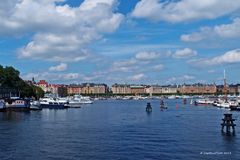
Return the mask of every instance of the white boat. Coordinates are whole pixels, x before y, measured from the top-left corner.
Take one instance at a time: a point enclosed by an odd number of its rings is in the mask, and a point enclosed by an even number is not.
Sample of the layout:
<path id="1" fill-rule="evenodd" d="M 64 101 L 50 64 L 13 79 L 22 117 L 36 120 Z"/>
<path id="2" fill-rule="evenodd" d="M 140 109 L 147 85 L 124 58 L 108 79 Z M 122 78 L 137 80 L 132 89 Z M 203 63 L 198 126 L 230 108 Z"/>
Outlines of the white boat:
<path id="1" fill-rule="evenodd" d="M 190 99 L 191 97 L 192 96 L 184 95 L 181 97 L 184 99 Z"/>
<path id="2" fill-rule="evenodd" d="M 238 101 L 234 100 L 230 100 L 226 101 L 228 100 L 219 99 L 213 103 L 213 105 L 218 107 L 221 108 L 228 108 L 229 109 L 231 107 L 238 107 Z"/>
<path id="3" fill-rule="evenodd" d="M 69 103 L 76 104 L 80 104 L 78 105 L 83 104 L 91 104 L 94 102 L 89 98 L 91 97 L 84 97 L 80 95 L 74 95 L 73 97 L 69 99 Z"/>
<path id="4" fill-rule="evenodd" d="M 69 100 L 68 105 L 68 107 L 73 108 L 81 108 L 81 104 L 82 104 L 79 100 L 73 99 L 71 100 Z"/>
<path id="5" fill-rule="evenodd" d="M 170 95 L 172 96 L 168 96 L 168 99 L 176 99 L 176 96 L 174 95 Z"/>
<path id="6" fill-rule="evenodd" d="M 196 102 L 197 105 L 209 105 L 214 103 L 214 100 L 208 99 L 197 99 Z"/>
<path id="7" fill-rule="evenodd" d="M 42 108 L 57 109 L 62 109 L 67 108 L 68 102 L 69 101 L 61 99 L 55 98 L 41 98 L 39 102 L 40 103 L 40 107 Z"/>

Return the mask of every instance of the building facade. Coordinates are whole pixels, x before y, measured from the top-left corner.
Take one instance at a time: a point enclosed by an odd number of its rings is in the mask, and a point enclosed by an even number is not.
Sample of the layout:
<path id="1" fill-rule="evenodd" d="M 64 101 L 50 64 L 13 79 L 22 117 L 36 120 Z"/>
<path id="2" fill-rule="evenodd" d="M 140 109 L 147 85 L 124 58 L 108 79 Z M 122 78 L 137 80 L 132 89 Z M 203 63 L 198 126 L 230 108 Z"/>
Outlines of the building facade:
<path id="1" fill-rule="evenodd" d="M 116 84 L 112 85 L 112 88 L 111 89 L 113 94 L 131 94 L 131 90 L 130 85 L 124 84 Z"/>
<path id="2" fill-rule="evenodd" d="M 146 88 L 146 93 L 153 94 L 176 94 L 178 90 L 177 87 L 178 86 L 173 85 L 163 86 L 157 85 L 153 85 Z"/>
<path id="3" fill-rule="evenodd" d="M 81 94 L 82 90 L 82 89 L 81 85 L 77 85 L 74 84 L 70 85 L 67 87 L 67 91 L 69 95 Z"/>
<path id="4" fill-rule="evenodd" d="M 217 88 L 215 84 L 211 85 L 195 84 L 193 85 L 183 85 L 178 88 L 179 93 L 184 94 L 215 94 L 217 92 Z"/>
<path id="5" fill-rule="evenodd" d="M 145 90 L 146 86 L 138 85 L 132 85 L 131 87 L 130 85 L 131 94 L 135 95 L 146 94 L 146 88 Z"/>
<path id="6" fill-rule="evenodd" d="M 48 85 L 48 84 L 45 80 L 41 80 L 37 83 L 37 87 L 38 85 L 41 89 L 42 87 L 42 89 L 45 93 L 48 92 L 49 92 Z"/>
<path id="7" fill-rule="evenodd" d="M 162 86 L 162 94 L 174 94 L 178 93 L 178 86 L 174 85 L 168 85 L 166 86 Z"/>
<path id="8" fill-rule="evenodd" d="M 88 83 L 84 83 L 80 86 L 82 86 L 81 89 L 81 93 L 84 94 L 104 94 L 108 92 L 108 88 L 106 84 L 102 84 Z"/>

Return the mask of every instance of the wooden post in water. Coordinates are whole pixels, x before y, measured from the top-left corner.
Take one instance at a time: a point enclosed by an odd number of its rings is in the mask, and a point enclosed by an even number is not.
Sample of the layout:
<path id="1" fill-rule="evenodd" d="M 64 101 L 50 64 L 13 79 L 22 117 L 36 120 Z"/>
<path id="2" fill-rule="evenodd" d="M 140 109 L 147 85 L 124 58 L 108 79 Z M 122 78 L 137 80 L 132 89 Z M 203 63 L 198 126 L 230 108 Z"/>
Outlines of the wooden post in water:
<path id="1" fill-rule="evenodd" d="M 146 112 L 152 112 L 152 108 L 150 103 L 149 102 L 147 103 Z"/>
<path id="2" fill-rule="evenodd" d="M 224 132 L 224 127 L 226 127 L 226 134 L 229 135 L 231 134 L 231 127 L 232 129 L 232 133 L 234 136 L 235 132 L 235 126 L 237 125 L 232 122 L 236 120 L 234 119 L 232 119 L 232 114 L 224 114 L 224 118 L 222 119 L 223 121 L 222 125 L 221 123 L 222 128 L 222 132 Z"/>

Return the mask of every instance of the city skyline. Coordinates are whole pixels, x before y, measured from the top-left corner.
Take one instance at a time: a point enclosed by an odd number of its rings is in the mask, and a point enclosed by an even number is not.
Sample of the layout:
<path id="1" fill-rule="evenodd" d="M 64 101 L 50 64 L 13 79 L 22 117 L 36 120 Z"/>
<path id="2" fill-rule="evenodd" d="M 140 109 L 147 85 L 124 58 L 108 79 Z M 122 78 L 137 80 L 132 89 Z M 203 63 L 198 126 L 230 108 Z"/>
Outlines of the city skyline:
<path id="1" fill-rule="evenodd" d="M 21 77 L 26 80 L 31 80 L 33 76 L 37 80 L 44 79 L 51 83 L 62 83 L 66 84 L 88 82 L 114 84 L 112 83 L 153 84 L 214 83 L 223 84 L 223 70 L 226 69 L 228 83 L 240 83 L 239 69 L 240 65 L 240 50 L 239 46 L 240 34 L 240 1 L 222 1 L 218 0 L 196 1 L 184 0 L 180 1 L 136 0 L 126 1 L 120 0 L 43 0 L 15 0 L 0 3 L 0 58 L 0 65 L 13 66 L 21 72 Z"/>

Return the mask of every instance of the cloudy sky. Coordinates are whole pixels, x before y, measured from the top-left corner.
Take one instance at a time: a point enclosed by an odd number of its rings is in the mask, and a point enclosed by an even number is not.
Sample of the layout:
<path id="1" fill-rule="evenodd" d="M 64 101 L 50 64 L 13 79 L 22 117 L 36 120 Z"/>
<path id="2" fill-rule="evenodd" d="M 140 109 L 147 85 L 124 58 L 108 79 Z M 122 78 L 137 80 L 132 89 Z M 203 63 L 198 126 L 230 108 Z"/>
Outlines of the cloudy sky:
<path id="1" fill-rule="evenodd" d="M 19 70 L 23 79 L 30 79 L 34 76 L 36 80 L 45 79 L 52 83 L 71 83 L 94 82 L 99 83 L 103 82 L 108 84 L 117 83 L 171 84 L 192 83 L 222 83 L 224 69 L 226 69 L 227 76 L 229 83 L 240 83 L 240 0 L 204 0 L 198 1 L 190 0 L 69 0 L 6 0 L 0 2 L 0 64 L 4 66 L 13 66 Z"/>

